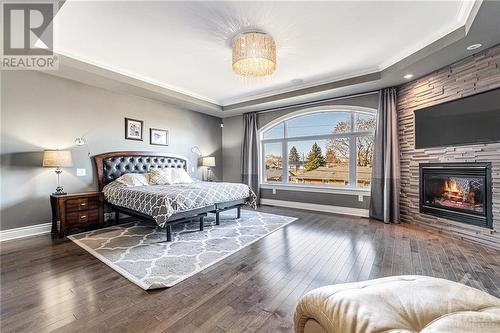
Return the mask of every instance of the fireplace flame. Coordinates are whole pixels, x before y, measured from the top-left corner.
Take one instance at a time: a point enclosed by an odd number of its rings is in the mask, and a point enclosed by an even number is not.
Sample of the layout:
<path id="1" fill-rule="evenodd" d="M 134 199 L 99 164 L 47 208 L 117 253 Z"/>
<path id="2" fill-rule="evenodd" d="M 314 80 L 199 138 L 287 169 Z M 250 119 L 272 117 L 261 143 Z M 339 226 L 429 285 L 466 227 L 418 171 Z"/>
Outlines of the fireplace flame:
<path id="1" fill-rule="evenodd" d="M 445 192 L 455 193 L 459 193 L 459 190 L 456 181 L 452 179 L 448 179 L 445 183 L 445 189 L 444 187 Z"/>

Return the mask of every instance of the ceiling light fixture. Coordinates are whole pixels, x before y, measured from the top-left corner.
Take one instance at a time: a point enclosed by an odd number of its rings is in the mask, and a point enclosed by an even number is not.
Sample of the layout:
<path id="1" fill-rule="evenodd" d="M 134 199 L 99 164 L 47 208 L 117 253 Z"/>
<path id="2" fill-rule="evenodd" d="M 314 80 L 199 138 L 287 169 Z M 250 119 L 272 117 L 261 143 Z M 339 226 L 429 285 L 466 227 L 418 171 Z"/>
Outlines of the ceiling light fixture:
<path id="1" fill-rule="evenodd" d="M 290 82 L 295 85 L 298 85 L 303 83 L 304 81 L 303 79 L 299 78 L 294 78 L 296 79 L 292 79 Z"/>
<path id="2" fill-rule="evenodd" d="M 74 138 L 76 139 L 74 141 L 77 146 L 81 146 L 85 145 L 86 142 L 83 136 L 81 137 Z"/>
<path id="3" fill-rule="evenodd" d="M 405 77 L 403 78 L 407 79 L 411 79 L 414 75 L 414 74 L 409 73 L 403 76 Z"/>
<path id="4" fill-rule="evenodd" d="M 232 69 L 236 74 L 247 77 L 258 77 L 271 75 L 276 70 L 276 45 L 274 39 L 267 34 L 259 32 L 249 32 L 238 35 L 233 41 L 232 56 Z"/>
<path id="5" fill-rule="evenodd" d="M 470 51 L 473 50 L 477 49 L 483 46 L 481 45 L 483 44 L 478 43 L 477 44 L 473 44 L 468 46 L 466 49 Z"/>

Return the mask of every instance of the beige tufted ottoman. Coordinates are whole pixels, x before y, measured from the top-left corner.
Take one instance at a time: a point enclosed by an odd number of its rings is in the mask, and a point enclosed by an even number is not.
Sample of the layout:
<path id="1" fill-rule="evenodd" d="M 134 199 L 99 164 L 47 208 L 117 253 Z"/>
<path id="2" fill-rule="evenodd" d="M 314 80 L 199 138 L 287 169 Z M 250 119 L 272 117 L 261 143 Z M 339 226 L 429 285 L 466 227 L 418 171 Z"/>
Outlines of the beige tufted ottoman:
<path id="1" fill-rule="evenodd" d="M 296 333 L 369 333 L 377 332 L 406 333 L 413 332 L 438 333 L 459 332 L 482 333 L 500 333 L 500 299 L 474 288 L 446 280 L 422 276 L 395 276 L 361 282 L 327 286 L 313 290 L 302 297 L 297 306 L 294 319 Z"/>

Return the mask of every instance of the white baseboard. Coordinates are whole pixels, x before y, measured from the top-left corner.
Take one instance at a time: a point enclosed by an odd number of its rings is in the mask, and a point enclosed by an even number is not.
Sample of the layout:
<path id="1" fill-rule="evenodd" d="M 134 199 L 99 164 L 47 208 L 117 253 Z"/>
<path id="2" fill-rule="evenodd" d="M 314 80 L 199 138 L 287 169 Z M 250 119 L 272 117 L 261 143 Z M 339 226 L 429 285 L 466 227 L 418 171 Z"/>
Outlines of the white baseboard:
<path id="1" fill-rule="evenodd" d="M 264 205 L 268 205 L 275 206 L 293 208 L 300 209 L 333 213 L 348 215 L 363 217 L 369 217 L 369 212 L 367 209 L 344 207 L 340 206 L 326 205 L 307 203 L 300 202 L 288 201 L 269 199 L 260 199 L 260 203 Z"/>
<path id="2" fill-rule="evenodd" d="M 32 236 L 50 233 L 51 231 L 52 223 L 44 223 L 42 224 L 10 229 L 0 231 L 0 241 L 5 241 Z"/>
<path id="3" fill-rule="evenodd" d="M 16 228 L 0 231 L 0 242 L 10 240 L 27 237 L 50 233 L 51 231 L 52 223 L 45 223 L 41 224 L 30 226 Z M 113 218 L 114 218 L 114 213 L 105 213 L 105 222 Z M 128 218 L 128 216 L 120 213 L 120 218 L 123 219 Z"/>

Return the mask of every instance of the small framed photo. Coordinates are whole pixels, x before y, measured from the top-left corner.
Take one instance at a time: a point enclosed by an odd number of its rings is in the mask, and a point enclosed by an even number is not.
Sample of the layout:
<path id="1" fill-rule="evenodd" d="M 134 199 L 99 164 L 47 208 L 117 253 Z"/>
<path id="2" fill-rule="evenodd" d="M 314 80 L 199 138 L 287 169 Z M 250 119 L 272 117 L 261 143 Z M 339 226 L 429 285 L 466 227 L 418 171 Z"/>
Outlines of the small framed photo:
<path id="1" fill-rule="evenodd" d="M 168 130 L 150 128 L 150 144 L 154 145 L 158 145 L 167 146 L 168 144 Z"/>
<path id="2" fill-rule="evenodd" d="M 125 118 L 125 139 L 143 141 L 143 121 L 129 118 Z"/>

